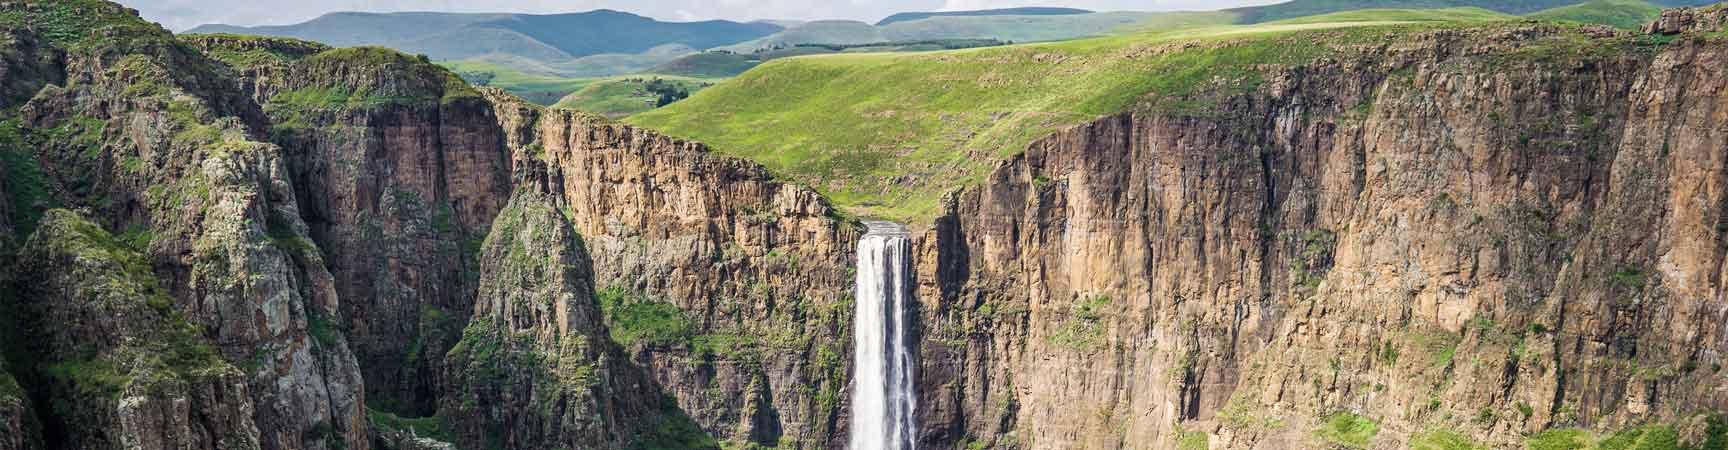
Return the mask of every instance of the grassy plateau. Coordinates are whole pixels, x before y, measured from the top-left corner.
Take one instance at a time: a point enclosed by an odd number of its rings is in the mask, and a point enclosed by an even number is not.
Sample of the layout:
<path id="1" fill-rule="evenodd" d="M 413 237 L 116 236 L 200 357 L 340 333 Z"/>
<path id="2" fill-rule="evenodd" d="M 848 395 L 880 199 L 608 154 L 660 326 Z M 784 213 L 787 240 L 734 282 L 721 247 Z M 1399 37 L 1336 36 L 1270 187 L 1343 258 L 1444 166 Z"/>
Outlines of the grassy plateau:
<path id="1" fill-rule="evenodd" d="M 1064 128 L 1127 110 L 1151 97 L 1179 98 L 1200 90 L 1246 89 L 1258 82 L 1259 65 L 1301 63 L 1331 50 L 1313 44 L 1317 38 L 1334 42 L 1389 33 L 1449 16 L 1438 12 L 1380 11 L 1315 22 L 1277 23 L 1248 26 L 1201 26 L 1070 41 L 923 53 L 836 54 L 777 59 L 670 106 L 629 117 L 628 122 L 710 144 L 716 151 L 757 161 L 783 177 L 813 186 L 852 214 L 917 223 L 934 218 L 942 194 L 978 181 L 995 162 L 1023 151 L 1030 142 Z M 1464 15 L 1470 22 L 1498 16 L 1493 13 L 1473 10 Z"/>
<path id="2" fill-rule="evenodd" d="M 1475 27 L 1534 20 L 1600 23 L 1602 16 L 1579 13 L 1626 5 L 1627 0 L 1605 0 L 1562 11 L 1543 11 L 1537 19 L 1474 7 L 1434 9 L 1366 9 L 1286 19 L 1252 25 L 1220 25 L 1231 17 L 1178 16 L 1160 27 L 1089 39 L 919 53 L 843 53 L 775 59 L 670 106 L 631 116 L 626 122 L 709 144 L 717 152 L 754 160 L 784 178 L 814 187 L 851 214 L 921 224 L 937 216 L 941 196 L 979 181 L 996 162 L 1024 151 L 1029 143 L 1062 129 L 1137 108 L 1152 107 L 1204 114 L 1211 98 L 1256 88 L 1267 68 L 1304 63 L 1353 45 L 1435 27 Z"/>

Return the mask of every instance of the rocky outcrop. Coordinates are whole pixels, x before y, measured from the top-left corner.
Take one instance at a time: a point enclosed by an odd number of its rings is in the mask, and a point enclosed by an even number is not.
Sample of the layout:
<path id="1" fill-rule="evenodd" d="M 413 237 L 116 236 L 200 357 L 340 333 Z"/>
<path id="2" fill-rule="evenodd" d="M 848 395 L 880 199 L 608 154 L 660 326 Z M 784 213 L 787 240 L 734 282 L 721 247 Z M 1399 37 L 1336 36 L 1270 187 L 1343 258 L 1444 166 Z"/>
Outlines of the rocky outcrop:
<path id="1" fill-rule="evenodd" d="M 40 176 L 42 201 L 16 207 L 38 210 L 49 203 L 77 207 L 102 228 L 136 243 L 148 264 L 128 269 L 153 274 L 166 292 L 167 308 L 198 327 L 196 337 L 209 340 L 220 357 L 242 372 L 243 385 L 202 388 L 185 396 L 217 396 L 234 405 L 230 396 L 249 396 L 250 408 L 223 409 L 225 415 L 244 413 L 259 448 L 367 448 L 358 370 L 342 336 L 327 325 L 341 319 L 340 306 L 319 251 L 306 236 L 281 148 L 257 141 L 265 121 L 259 107 L 238 90 L 220 67 L 160 28 L 136 17 L 136 13 L 107 2 L 77 0 L 10 4 L 7 10 L 64 52 L 64 85 L 46 85 L 17 111 L 18 137 L 30 151 L 22 162 Z M 185 402 L 147 403 L 129 404 L 143 409 L 125 427 L 151 439 L 185 435 L 182 424 L 170 421 Z M 222 438 L 197 437 L 160 441 L 165 446 L 222 446 Z M 91 427 L 111 417 L 96 413 L 71 417 L 68 427 Z M 130 322 L 112 322 L 111 337 L 149 333 Z M 98 447 L 123 443 L 108 435 L 89 443 Z"/>
<path id="2" fill-rule="evenodd" d="M 252 422 L 253 407 L 243 372 L 223 360 L 195 326 L 178 313 L 142 253 L 71 212 L 56 210 L 49 212 L 18 256 L 33 263 L 23 272 L 22 301 L 17 310 L 28 327 L 23 334 L 34 344 L 32 359 L 54 405 L 46 423 L 61 447 L 98 449 L 259 448 L 259 431 Z"/>
<path id="3" fill-rule="evenodd" d="M 0 357 L 0 450 L 21 450 L 41 447 L 40 438 L 34 426 L 35 413 L 31 407 L 27 394 L 11 372 L 7 370 L 5 360 Z M 9 310 L 10 314 L 17 314 Z"/>
<path id="4" fill-rule="evenodd" d="M 177 35 L 180 40 L 197 49 L 236 72 L 234 76 L 240 85 L 241 92 L 247 93 L 260 102 L 265 102 L 275 93 L 304 75 L 295 71 L 295 63 L 306 58 L 331 49 L 328 45 L 296 39 L 222 34 Z"/>
<path id="5" fill-rule="evenodd" d="M 1696 8 L 1683 8 L 1664 10 L 1656 20 L 1645 27 L 1645 32 L 1649 34 L 1675 34 L 1693 32 L 1699 33 L 1720 32 L 1728 30 L 1728 6 L 1720 5 Z"/>
<path id="6" fill-rule="evenodd" d="M 63 83 L 64 73 L 62 52 L 51 46 L 33 31 L 20 28 L 0 28 L 0 79 L 5 82 L 0 84 L 0 108 L 11 108 L 23 104 L 46 85 Z"/>
<path id="7" fill-rule="evenodd" d="M 688 422 L 609 338 L 594 290 L 592 266 L 578 236 L 554 199 L 531 186 L 519 192 L 494 224 L 482 252 L 482 267 L 474 315 L 457 346 L 448 353 L 448 387 L 440 412 L 453 427 L 463 448 L 693 448 L 713 447 L 701 433 L 667 434 L 667 430 L 690 429 Z"/>
<path id="8" fill-rule="evenodd" d="M 289 61 L 284 69 L 247 69 L 273 126 L 272 140 L 284 147 L 290 158 L 290 170 L 313 240 L 324 250 L 343 305 L 344 327 L 356 351 L 373 407 L 419 417 L 435 413 L 442 356 L 455 342 L 473 304 L 475 257 L 487 227 L 509 196 L 509 166 L 501 130 L 488 103 L 448 71 L 411 56 L 376 48 L 328 50 Z M 232 51 L 253 48 L 244 40 L 226 47 L 207 37 L 208 47 Z M 274 52 L 297 56 L 303 47 L 288 46 Z M 257 75 L 274 70 L 286 75 Z"/>
<path id="9" fill-rule="evenodd" d="M 592 259 L 611 333 L 703 429 L 724 441 L 821 447 L 844 445 L 843 403 L 846 398 L 851 345 L 850 314 L 852 247 L 860 231 L 854 222 L 842 218 L 812 190 L 778 182 L 757 165 L 710 154 L 701 144 L 673 139 L 575 111 L 533 107 L 494 91 L 485 91 L 493 98 L 519 168 L 534 162 L 548 167 L 540 182 L 560 200 Z"/>
<path id="10" fill-rule="evenodd" d="M 1049 137 L 996 169 L 980 186 L 957 193 L 920 243 L 920 299 L 923 303 L 922 440 L 933 447 L 971 441 L 1009 448 L 1240 448 L 1399 447 L 1437 433 L 1504 447 L 1521 447 L 1523 434 L 1567 426 L 1613 430 L 1645 423 L 1705 424 L 1698 414 L 1726 410 L 1721 355 L 1728 347 L 1719 273 L 1727 246 L 1723 155 L 1728 155 L 1723 41 L 1698 34 L 1667 38 L 1528 24 L 1508 24 L 1396 35 L 1313 33 L 1295 38 L 1331 47 L 1329 55 L 1302 64 L 1255 66 L 1265 80 L 1244 86 L 1221 77 L 1196 90 L 1151 98 L 1142 111 L 1114 116 Z M 1339 441 L 1340 425 L 1371 432 L 1359 441 Z M 1704 426 L 1685 425 L 1687 439 L 1698 444 Z"/>

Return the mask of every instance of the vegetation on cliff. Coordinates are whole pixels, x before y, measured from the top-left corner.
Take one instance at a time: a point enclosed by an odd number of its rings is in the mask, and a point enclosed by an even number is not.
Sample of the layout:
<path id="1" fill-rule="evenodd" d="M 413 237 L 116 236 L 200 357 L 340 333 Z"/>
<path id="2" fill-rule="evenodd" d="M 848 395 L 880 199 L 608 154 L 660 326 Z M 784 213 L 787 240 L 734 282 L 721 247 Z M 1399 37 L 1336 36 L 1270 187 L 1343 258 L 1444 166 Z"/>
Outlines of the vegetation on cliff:
<path id="1" fill-rule="evenodd" d="M 711 144 L 718 152 L 751 159 L 790 179 L 816 187 L 843 208 L 858 215 L 914 222 L 929 221 L 941 196 L 955 188 L 976 183 L 995 162 L 1022 152 L 1033 141 L 1062 128 L 1137 108 L 1199 112 L 1217 98 L 1257 88 L 1271 69 L 1308 62 L 1325 55 L 1424 29 L 1473 26 L 1450 19 L 1455 14 L 1430 11 L 1373 11 L 1343 14 L 1328 21 L 1267 24 L 1248 27 L 1208 27 L 1063 42 L 916 54 L 824 55 L 776 60 L 668 107 L 632 116 L 627 122 Z M 1496 23 L 1499 14 L 1475 9 L 1460 17 L 1472 23 Z"/>
<path id="2" fill-rule="evenodd" d="M 1526 17 L 1534 19 L 1610 25 L 1618 28 L 1629 29 L 1639 29 L 1660 15 L 1661 7 L 1641 0 L 1596 0 L 1589 2 L 1559 7 L 1530 14 Z"/>

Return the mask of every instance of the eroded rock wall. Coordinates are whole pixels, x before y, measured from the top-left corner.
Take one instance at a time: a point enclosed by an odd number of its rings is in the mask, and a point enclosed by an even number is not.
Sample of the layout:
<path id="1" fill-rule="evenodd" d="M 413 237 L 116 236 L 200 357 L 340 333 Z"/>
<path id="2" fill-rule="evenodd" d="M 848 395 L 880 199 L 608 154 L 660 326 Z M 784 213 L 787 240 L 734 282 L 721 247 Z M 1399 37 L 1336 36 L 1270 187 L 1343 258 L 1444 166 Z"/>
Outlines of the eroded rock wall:
<path id="1" fill-rule="evenodd" d="M 1522 434 L 1554 427 L 1616 429 L 1649 421 L 1698 422 L 1696 414 L 1728 410 L 1720 352 L 1728 348 L 1720 276 L 1727 239 L 1723 226 L 1728 125 L 1727 42 L 1711 35 L 1630 36 L 1589 28 L 1519 25 L 1432 31 L 1341 49 L 1335 58 L 1267 70 L 1264 81 L 1245 93 L 1222 89 L 1175 100 L 1204 100 L 1201 110 L 1152 107 L 1100 120 L 1045 139 L 993 172 L 981 186 L 958 193 L 920 242 L 920 296 L 925 318 L 920 432 L 930 446 L 970 441 L 1026 448 L 1170 448 L 1195 441 L 1228 448 L 1296 448 L 1330 446 L 1315 430 L 1326 417 L 1345 412 L 1379 423 L 1374 447 L 1397 446 L 1437 429 L 1500 446 L 1520 446 Z"/>
<path id="2" fill-rule="evenodd" d="M 141 408 L 159 408 L 120 428 L 103 428 L 102 415 L 60 414 L 51 408 L 38 410 L 86 441 L 48 442 L 56 447 L 99 448 L 121 445 L 220 446 L 223 439 L 239 439 L 265 449 L 367 448 L 358 369 L 341 335 L 320 330 L 323 319 L 340 319 L 340 305 L 317 248 L 308 244 L 281 148 L 262 142 L 264 114 L 210 59 L 119 5 L 97 1 L 17 2 L 7 7 L 28 26 L 50 27 L 46 41 L 65 52 L 60 65 L 67 72 L 48 81 L 7 121 L 6 146 L 24 150 L 24 158 L 8 160 L 8 172 L 23 168 L 33 197 L 19 229 L 32 231 L 42 208 L 58 205 L 85 211 L 82 215 L 144 254 L 145 267 L 127 268 L 156 276 L 170 301 L 164 307 L 184 317 L 222 358 L 241 372 L 242 385 L 185 394 L 222 396 L 226 405 L 245 400 L 250 408 L 210 408 L 211 415 L 245 414 L 249 432 L 209 438 L 180 438 L 185 427 L 173 421 L 180 394 L 143 393 Z M 76 295 L 69 291 L 45 297 L 16 299 L 32 308 Z M 114 335 L 127 336 L 135 322 L 96 322 L 117 328 Z M 13 367 L 13 371 L 52 375 L 53 366 Z M 44 334 L 59 322 L 30 322 L 31 333 Z"/>
<path id="3" fill-rule="evenodd" d="M 513 99 L 495 100 L 519 165 L 538 160 L 548 168 L 540 182 L 559 197 L 594 262 L 596 285 L 614 306 L 629 311 L 657 311 L 660 304 L 675 307 L 675 333 L 636 333 L 640 323 L 609 323 L 633 357 L 706 432 L 724 441 L 828 447 L 844 445 L 843 405 L 848 391 L 853 244 L 861 231 L 811 190 L 776 181 L 758 165 L 712 155 L 699 144 L 670 138 L 575 111 L 538 109 Z"/>

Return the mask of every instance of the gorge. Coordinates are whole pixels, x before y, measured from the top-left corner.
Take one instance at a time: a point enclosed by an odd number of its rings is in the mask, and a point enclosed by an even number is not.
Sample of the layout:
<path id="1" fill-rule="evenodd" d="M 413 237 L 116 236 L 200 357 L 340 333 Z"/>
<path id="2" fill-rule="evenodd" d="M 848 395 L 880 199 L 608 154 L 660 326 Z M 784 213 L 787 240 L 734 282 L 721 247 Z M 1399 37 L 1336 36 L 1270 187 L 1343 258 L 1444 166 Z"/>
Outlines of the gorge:
<path id="1" fill-rule="evenodd" d="M 94 0 L 32 0 L 0 4 L 0 165 L 0 449 L 512 449 L 765 448 L 1506 449 L 1721 448 L 1728 443 L 1728 285 L 1728 8 L 1671 9 L 1639 31 L 1533 20 L 1272 25 L 902 56 L 793 58 L 764 65 L 661 111 L 732 133 L 783 140 L 788 150 L 746 158 L 738 142 L 648 116 L 625 123 L 574 110 L 536 106 L 499 89 L 472 86 L 423 58 L 377 47 L 337 48 L 293 39 L 169 33 L 116 4 Z M 1038 64 L 1037 80 L 1130 97 L 1119 108 L 1005 113 L 942 97 L 980 115 L 909 110 L 913 99 L 860 99 L 851 70 L 897 75 L 941 67 L 920 89 L 1003 97 L 1023 94 L 1012 69 Z M 850 130 L 899 136 L 898 122 L 978 125 L 904 146 L 822 147 Z M 800 121 L 777 108 L 762 122 L 741 122 L 774 101 L 857 115 L 851 120 Z M 858 192 L 920 195 L 915 211 Z M 1037 97 L 1092 108 L 1118 104 L 1098 98 Z M 954 155 L 917 153 L 955 141 Z M 1105 60 L 1120 72 L 1086 73 Z M 904 225 L 872 220 L 886 210 Z M 776 171 L 792 160 L 810 171 Z"/>

